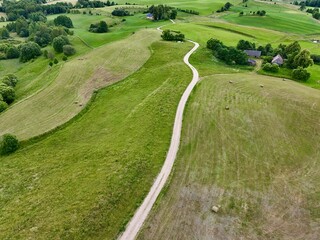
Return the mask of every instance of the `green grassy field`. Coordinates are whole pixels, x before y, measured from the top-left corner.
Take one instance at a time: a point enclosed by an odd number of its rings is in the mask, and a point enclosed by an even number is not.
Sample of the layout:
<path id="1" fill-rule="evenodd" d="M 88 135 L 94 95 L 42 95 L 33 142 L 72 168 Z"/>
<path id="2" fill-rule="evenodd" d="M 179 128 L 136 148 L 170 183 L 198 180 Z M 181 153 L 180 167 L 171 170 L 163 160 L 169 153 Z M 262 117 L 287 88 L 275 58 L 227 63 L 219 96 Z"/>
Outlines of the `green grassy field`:
<path id="1" fill-rule="evenodd" d="M 209 239 L 213 236 L 218 239 L 319 239 L 320 214 L 319 202 L 319 183 L 320 135 L 320 97 L 319 90 L 315 90 L 292 81 L 284 81 L 280 79 L 260 76 L 255 74 L 224 74 L 207 77 L 198 85 L 189 102 L 185 115 L 180 149 L 171 180 L 140 235 L 139 239 Z M 222 205 L 220 210 L 216 215 L 211 211 L 212 205 Z M 262 89 L 259 84 L 265 84 Z M 227 105 L 231 110 L 225 110 Z M 235 82 L 230 85 L 229 80 Z"/>
<path id="2" fill-rule="evenodd" d="M 318 22 L 309 15 L 304 12 L 299 11 L 292 6 L 283 5 L 279 4 L 270 4 L 270 2 L 263 3 L 250 0 L 247 4 L 248 7 L 244 7 L 241 5 L 235 6 L 231 8 L 234 13 L 229 13 L 221 17 L 230 22 L 238 24 L 264 28 L 269 29 L 280 31 L 288 33 L 303 34 L 311 34 L 320 33 L 320 27 Z M 267 13 L 265 17 L 253 16 L 245 15 L 251 13 L 249 11 L 256 12 L 259 10 L 265 10 Z M 239 17 L 239 12 L 244 11 L 244 16 Z"/>
<path id="3" fill-rule="evenodd" d="M 49 69 L 39 78 L 42 88 L 13 105 L 6 111 L 0 115 L 0 132 L 4 133 L 9 132 L 18 136 L 18 138 L 24 140 L 43 133 L 52 129 L 64 123 L 80 112 L 89 100 L 94 90 L 118 81 L 128 76 L 138 70 L 147 60 L 150 56 L 150 52 L 149 47 L 154 41 L 159 40 L 159 32 L 155 30 L 143 30 L 132 35 L 124 40 L 109 44 L 93 50 L 86 54 L 62 64 Z M 33 87 L 37 83 L 32 82 Z"/>
<path id="4" fill-rule="evenodd" d="M 99 92 L 90 107 L 87 113 L 66 128 L 55 133 L 40 142 L 28 145 L 11 156 L 0 158 L 0 238 L 15 239 L 35 238 L 40 239 L 110 239 L 115 238 L 149 189 L 164 160 L 170 139 L 176 107 L 183 91 L 191 79 L 191 72 L 182 61 L 183 55 L 191 48 L 191 44 L 157 42 L 152 45 L 153 55 L 143 67 L 130 77 Z"/>

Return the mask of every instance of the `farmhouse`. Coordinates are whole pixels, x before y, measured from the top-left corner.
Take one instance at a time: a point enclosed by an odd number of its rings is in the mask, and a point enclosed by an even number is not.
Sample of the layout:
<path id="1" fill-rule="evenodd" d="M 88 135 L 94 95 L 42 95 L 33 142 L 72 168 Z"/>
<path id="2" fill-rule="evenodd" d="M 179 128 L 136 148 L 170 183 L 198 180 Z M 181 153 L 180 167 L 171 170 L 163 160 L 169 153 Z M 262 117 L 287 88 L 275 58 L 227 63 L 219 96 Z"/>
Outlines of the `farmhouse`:
<path id="1" fill-rule="evenodd" d="M 273 58 L 272 63 L 273 64 L 275 64 L 279 65 L 279 66 L 283 64 L 283 62 L 284 62 L 282 57 L 280 57 L 282 56 L 278 54 L 278 55 Z"/>
<path id="2" fill-rule="evenodd" d="M 261 51 L 253 50 L 244 50 L 244 51 L 249 57 L 253 57 L 258 58 L 261 56 Z"/>
<path id="3" fill-rule="evenodd" d="M 147 19 L 154 20 L 153 14 L 149 13 L 146 15 L 146 17 Z"/>

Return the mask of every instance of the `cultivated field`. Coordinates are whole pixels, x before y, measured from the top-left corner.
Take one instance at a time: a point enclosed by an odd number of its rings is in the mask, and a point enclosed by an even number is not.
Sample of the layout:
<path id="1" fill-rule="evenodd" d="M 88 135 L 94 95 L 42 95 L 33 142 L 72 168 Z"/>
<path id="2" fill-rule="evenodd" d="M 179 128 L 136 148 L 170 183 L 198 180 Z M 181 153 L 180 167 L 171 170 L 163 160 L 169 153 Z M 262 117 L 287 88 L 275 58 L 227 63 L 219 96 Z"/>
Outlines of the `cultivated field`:
<path id="1" fill-rule="evenodd" d="M 141 234 L 139 239 L 212 239 L 213 235 L 215 239 L 318 239 L 320 235 L 320 226 L 319 185 L 320 171 L 318 161 L 320 157 L 320 123 L 320 95 L 318 91 L 293 82 L 250 74 L 228 74 L 226 75 L 216 75 L 204 78 L 196 90 L 190 101 L 186 112 L 180 150 L 172 179 Z M 216 214 L 211 211 L 213 205 L 221 205 L 221 210 Z M 231 110 L 225 110 L 227 105 Z M 259 87 L 262 83 L 264 88 Z"/>

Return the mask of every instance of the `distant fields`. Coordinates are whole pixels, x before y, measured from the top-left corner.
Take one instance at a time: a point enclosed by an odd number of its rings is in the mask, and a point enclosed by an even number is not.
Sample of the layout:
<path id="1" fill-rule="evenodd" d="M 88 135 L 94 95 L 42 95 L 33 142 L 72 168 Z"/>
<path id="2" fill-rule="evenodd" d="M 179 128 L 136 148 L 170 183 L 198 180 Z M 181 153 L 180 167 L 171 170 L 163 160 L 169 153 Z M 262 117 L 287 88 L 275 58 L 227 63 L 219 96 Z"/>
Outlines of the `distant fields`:
<path id="1" fill-rule="evenodd" d="M 319 181 L 320 137 L 320 97 L 319 90 L 315 90 L 292 81 L 284 81 L 280 79 L 248 74 L 217 74 L 203 79 L 189 101 L 184 120 L 181 145 L 172 178 L 140 235 L 140 239 L 209 239 L 213 237 L 217 239 L 268 239 L 273 238 L 286 239 L 318 239 L 320 235 Z M 222 205 L 218 215 L 211 212 L 212 205 Z M 225 110 L 227 105 L 231 110 Z M 229 80 L 235 82 L 230 85 Z M 263 84 L 264 88 L 259 87 Z"/>
<path id="2" fill-rule="evenodd" d="M 16 135 L 21 139 L 25 139 L 42 134 L 64 123 L 80 112 L 92 95 L 93 91 L 122 79 L 135 72 L 146 62 L 150 55 L 149 45 L 159 39 L 159 32 L 155 30 L 144 30 L 132 35 L 127 39 L 97 48 L 82 56 L 69 61 L 60 65 L 54 66 L 51 70 L 49 67 L 39 79 L 41 88 L 26 98 L 15 104 L 5 112 L 0 115 L 0 120 L 3 124 L 0 125 L 0 132 L 4 133 L 9 132 Z M 32 80 L 32 84 L 37 83 Z"/>
<path id="3" fill-rule="evenodd" d="M 111 239 L 116 237 L 119 231 L 129 219 L 149 189 L 163 162 L 169 144 L 176 107 L 183 91 L 191 79 L 191 72 L 182 61 L 183 56 L 192 46 L 186 42 L 182 44 L 159 42 L 152 45 L 153 55 L 141 69 L 127 79 L 100 91 L 91 105 L 87 113 L 66 128 L 57 132 L 37 143 L 28 145 L 13 155 L 6 157 L 0 157 L 0 205 L 1 209 L 0 220 L 0 238 L 75 239 Z"/>
<path id="4" fill-rule="evenodd" d="M 320 33 L 320 26 L 318 22 L 309 15 L 304 12 L 299 11 L 293 6 L 288 7 L 288 5 L 274 4 L 258 2 L 251 0 L 247 3 L 248 7 L 243 7 L 244 3 L 231 8 L 236 13 L 228 13 L 222 17 L 224 19 L 230 22 L 238 24 L 243 25 L 258 27 L 280 31 L 288 33 L 305 34 L 311 34 Z M 259 10 L 264 10 L 268 13 L 265 17 L 251 16 L 239 16 L 239 12 L 243 11 L 245 14 L 251 12 L 249 11 L 255 12 Z"/>

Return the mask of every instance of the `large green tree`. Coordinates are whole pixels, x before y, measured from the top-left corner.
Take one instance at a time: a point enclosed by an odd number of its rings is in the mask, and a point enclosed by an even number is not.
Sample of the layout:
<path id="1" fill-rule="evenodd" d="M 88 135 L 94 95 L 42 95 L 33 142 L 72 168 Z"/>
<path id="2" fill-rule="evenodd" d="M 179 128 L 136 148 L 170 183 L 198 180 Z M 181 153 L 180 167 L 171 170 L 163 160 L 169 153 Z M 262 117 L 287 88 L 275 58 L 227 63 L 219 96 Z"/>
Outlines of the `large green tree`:
<path id="1" fill-rule="evenodd" d="M 63 26 L 69 28 L 73 28 L 73 24 L 71 19 L 67 16 L 65 15 L 62 15 L 58 16 L 58 17 L 54 19 L 54 24 L 57 26 Z"/>
<path id="2" fill-rule="evenodd" d="M 29 43 L 22 44 L 20 47 L 20 61 L 22 62 L 26 62 L 32 59 L 36 58 L 42 54 L 41 52 L 41 48 L 40 47 L 37 43 L 33 42 L 27 42 Z"/>
<path id="3" fill-rule="evenodd" d="M 61 53 L 63 52 L 63 46 L 68 45 L 70 44 L 68 38 L 65 36 L 59 36 L 53 39 L 53 44 L 52 42 L 53 47 L 56 52 Z"/>
<path id="4" fill-rule="evenodd" d="M 312 65 L 313 65 L 313 61 L 310 56 L 310 52 L 308 50 L 304 50 L 302 51 L 294 57 L 294 61 L 293 61 L 295 68 L 299 67 L 306 68 Z"/>

